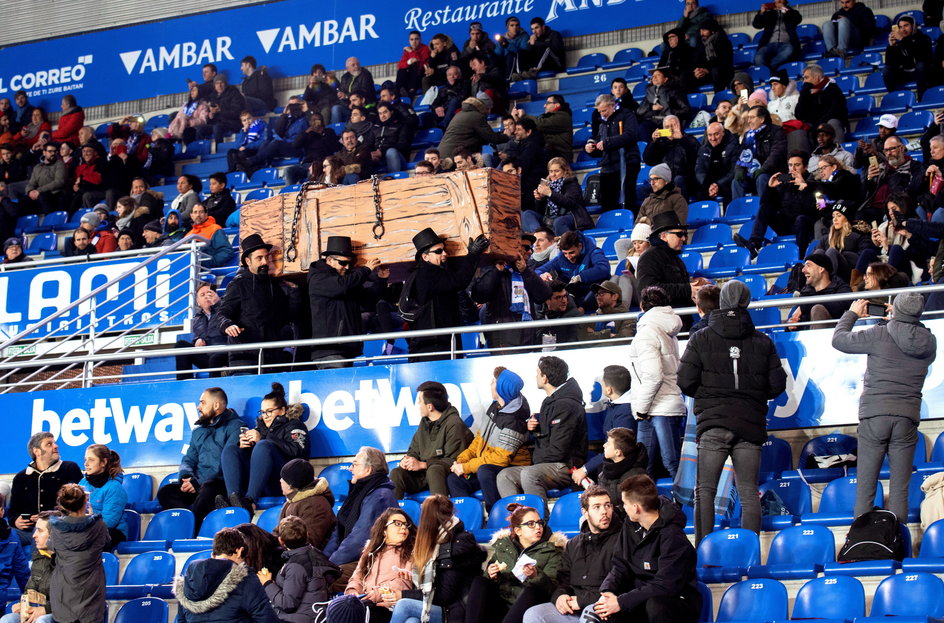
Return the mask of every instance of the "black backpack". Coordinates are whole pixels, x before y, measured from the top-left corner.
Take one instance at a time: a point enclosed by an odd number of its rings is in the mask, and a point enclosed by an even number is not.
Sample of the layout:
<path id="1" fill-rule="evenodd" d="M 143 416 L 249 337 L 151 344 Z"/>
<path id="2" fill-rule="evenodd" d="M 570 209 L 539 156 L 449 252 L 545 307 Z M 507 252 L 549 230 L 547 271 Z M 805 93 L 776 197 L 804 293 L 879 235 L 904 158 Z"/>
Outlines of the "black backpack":
<path id="1" fill-rule="evenodd" d="M 874 507 L 873 510 L 864 513 L 854 520 L 847 534 L 846 540 L 837 557 L 837 562 L 854 562 L 872 560 L 883 560 L 892 559 L 901 561 L 905 554 L 899 519 L 892 512 Z"/>
<path id="2" fill-rule="evenodd" d="M 408 276 L 404 282 L 398 303 L 398 311 L 403 320 L 409 324 L 414 324 L 416 320 L 424 315 L 431 304 L 430 302 L 420 304 L 416 299 L 415 282 L 418 271 L 413 270 Z"/>

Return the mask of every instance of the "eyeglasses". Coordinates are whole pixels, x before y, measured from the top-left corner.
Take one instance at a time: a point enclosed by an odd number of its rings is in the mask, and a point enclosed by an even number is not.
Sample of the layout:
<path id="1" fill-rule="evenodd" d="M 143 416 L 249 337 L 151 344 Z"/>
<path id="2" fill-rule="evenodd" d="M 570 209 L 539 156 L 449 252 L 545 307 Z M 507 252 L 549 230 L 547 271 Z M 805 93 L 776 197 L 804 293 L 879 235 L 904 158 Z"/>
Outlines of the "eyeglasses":
<path id="1" fill-rule="evenodd" d="M 893 153 L 901 149 L 901 146 L 894 146 L 896 147 L 885 148 L 882 150 L 886 153 Z"/>
<path id="2" fill-rule="evenodd" d="M 445 252 L 445 248 L 437 248 L 439 249 L 435 249 L 427 250 L 426 253 L 429 254 L 441 255 Z"/>
<path id="3" fill-rule="evenodd" d="M 533 520 L 521 523 L 518 527 L 527 527 L 530 529 L 535 529 L 539 527 L 543 527 L 545 525 L 544 521 L 539 519 L 540 520 Z"/>
<path id="4" fill-rule="evenodd" d="M 407 522 L 399 520 L 392 520 L 386 523 L 386 527 L 393 526 L 400 528 L 409 527 L 409 524 Z"/>
<path id="5" fill-rule="evenodd" d="M 271 408 L 273 409 L 261 410 L 258 411 L 258 415 L 263 417 L 271 415 L 276 413 L 282 409 L 280 408 Z"/>
<path id="6" fill-rule="evenodd" d="M 676 237 L 683 238 L 687 238 L 688 236 L 688 232 L 686 231 L 671 231 L 667 233 L 669 233 L 676 236 Z"/>
<path id="7" fill-rule="evenodd" d="M 649 181 L 652 182 L 660 181 L 664 181 L 662 178 L 658 177 L 649 177 Z"/>
<path id="8" fill-rule="evenodd" d="M 552 300 L 560 300 L 565 299 L 569 296 L 565 293 L 560 293 L 562 294 L 552 294 L 551 299 Z"/>

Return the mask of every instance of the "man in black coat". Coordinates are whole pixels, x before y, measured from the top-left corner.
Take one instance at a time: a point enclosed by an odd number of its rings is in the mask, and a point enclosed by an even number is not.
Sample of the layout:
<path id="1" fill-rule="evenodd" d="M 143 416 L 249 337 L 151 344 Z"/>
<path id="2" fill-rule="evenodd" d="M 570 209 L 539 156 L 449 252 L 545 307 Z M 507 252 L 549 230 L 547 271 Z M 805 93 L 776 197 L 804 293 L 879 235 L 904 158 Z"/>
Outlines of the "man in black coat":
<path id="1" fill-rule="evenodd" d="M 257 69 L 256 59 L 252 56 L 247 56 L 242 59 L 240 67 L 244 77 L 242 81 L 242 92 L 251 113 L 255 116 L 263 116 L 273 110 L 277 103 L 274 94 L 273 80 L 265 66 Z"/>
<path id="2" fill-rule="evenodd" d="M 898 29 L 889 34 L 885 57 L 886 64 L 882 74 L 888 92 L 904 89 L 908 82 L 917 82 L 917 98 L 921 99 L 928 86 L 926 79 L 931 69 L 930 63 L 933 59 L 933 46 L 930 37 L 916 29 L 914 17 L 907 15 L 899 17 L 897 24 Z"/>
<path id="3" fill-rule="evenodd" d="M 309 268 L 308 286 L 311 309 L 312 338 L 340 337 L 365 334 L 362 323 L 361 308 L 363 304 L 376 303 L 378 293 L 389 275 L 389 269 L 380 269 L 380 261 L 375 258 L 370 258 L 364 266 L 352 267 L 356 260 L 350 237 L 341 236 L 329 236 L 325 250 L 321 253 L 322 259 L 312 263 Z M 364 344 L 357 342 L 337 342 L 313 347 L 312 358 L 319 369 L 350 367 L 353 363 L 337 361 L 360 356 Z"/>
<path id="4" fill-rule="evenodd" d="M 636 193 L 636 182 L 640 169 L 640 157 L 637 141 L 637 120 L 632 111 L 617 107 L 615 97 L 610 94 L 601 94 L 596 98 L 595 107 L 601 119 L 597 135 L 585 145 L 585 151 L 592 156 L 600 158 L 600 182 L 599 199 L 604 211 L 619 209 L 620 190 L 622 185 L 623 206 L 635 213 L 638 208 Z M 622 168 L 625 167 L 625 177 L 621 177 Z"/>
<path id="5" fill-rule="evenodd" d="M 461 326 L 462 322 L 459 297 L 472 280 L 480 256 L 487 248 L 489 243 L 484 234 L 469 242 L 467 255 L 458 259 L 454 266 L 448 265 L 445 240 L 436 234 L 432 228 L 425 228 L 412 238 L 415 249 L 417 266 L 409 288 L 405 283 L 401 306 L 403 312 L 403 297 L 409 297 L 417 306 L 413 329 L 434 329 Z M 448 351 L 446 353 L 423 359 L 448 359 L 451 345 L 458 344 L 457 336 L 442 335 L 433 337 L 409 338 L 409 350 L 411 354 Z"/>
<path id="6" fill-rule="evenodd" d="M 699 27 L 699 39 L 697 43 L 693 73 L 694 79 L 690 84 L 696 86 L 711 84 L 716 92 L 725 89 L 730 83 L 734 73 L 733 47 L 725 31 L 715 19 L 709 19 Z"/>
<path id="7" fill-rule="evenodd" d="M 834 275 L 836 268 L 831 259 L 824 253 L 814 253 L 807 256 L 803 264 L 802 272 L 806 280 L 806 285 L 799 291 L 802 297 L 848 293 L 851 292 L 849 284 Z M 800 322 L 825 321 L 832 319 L 837 319 L 850 307 L 852 300 L 813 304 L 807 304 L 798 306 L 787 320 L 788 324 Z M 814 328 L 823 328 L 829 325 L 812 325 L 797 328 L 803 329 Z M 787 330 L 797 330 L 796 326 Z"/>
<path id="8" fill-rule="evenodd" d="M 767 440 L 766 421 L 768 402 L 781 394 L 786 388 L 786 375 L 773 341 L 766 335 L 756 330 L 747 309 L 751 299 L 750 289 L 740 281 L 730 280 L 721 289 L 719 308 L 709 315 L 707 328 L 692 335 L 682 356 L 678 372 L 678 384 L 684 393 L 695 398 L 694 410 L 697 420 L 698 450 L 698 475 L 696 509 L 696 543 L 713 530 L 715 516 L 714 502 L 718 481 L 727 458 L 732 458 L 742 509 L 742 527 L 759 533 L 761 526 L 761 509 L 757 486 L 762 446 Z"/>
<path id="9" fill-rule="evenodd" d="M 695 172 L 695 165 L 700 146 L 696 138 L 683 132 L 680 119 L 675 115 L 667 115 L 663 120 L 663 130 L 672 133 L 668 136 L 663 136 L 664 132 L 654 131 L 651 137 L 651 141 L 646 147 L 643 153 L 643 160 L 648 166 L 653 166 L 663 163 L 669 166 L 673 174 L 672 182 L 677 186 L 686 198 L 695 190 L 691 181 Z"/>
<path id="10" fill-rule="evenodd" d="M 290 326 L 294 302 L 283 288 L 283 282 L 269 275 L 268 255 L 273 246 L 265 243 L 259 234 L 251 234 L 242 240 L 241 269 L 227 288 L 219 312 L 219 327 L 228 336 L 230 344 L 268 342 L 293 338 Z M 232 351 L 229 360 L 230 366 L 245 366 L 257 364 L 258 351 Z M 263 362 L 267 364 L 284 362 L 284 351 L 269 349 L 263 352 Z M 237 370 L 233 374 L 250 374 L 251 370 Z M 294 284 L 284 283 L 288 288 L 295 289 Z"/>
<path id="11" fill-rule="evenodd" d="M 525 61 L 528 77 L 535 77 L 539 71 L 551 71 L 555 73 L 563 72 L 566 66 L 565 61 L 565 49 L 563 39 L 560 33 L 547 26 L 543 18 L 535 17 L 529 22 L 532 34 L 529 39 L 530 49 L 525 57 Z"/>
<path id="12" fill-rule="evenodd" d="M 722 123 L 714 122 L 708 125 L 705 138 L 700 147 L 695 163 L 695 178 L 699 199 L 708 200 L 715 200 L 719 197 L 731 197 L 731 182 L 734 177 L 735 167 L 740 151 L 740 145 L 737 137 L 725 128 Z"/>
<path id="13" fill-rule="evenodd" d="M 768 182 L 772 176 L 783 171 L 787 163 L 787 142 L 785 133 L 781 127 L 773 123 L 768 109 L 762 106 L 754 106 L 748 111 L 747 121 L 749 129 L 742 144 L 743 149 L 732 185 L 732 198 L 739 198 L 745 196 L 752 190 L 763 199 L 768 189 Z M 745 152 L 750 152 L 752 156 L 750 163 L 745 162 Z"/>
<path id="14" fill-rule="evenodd" d="M 812 132 L 823 123 L 829 123 L 836 131 L 836 142 L 841 144 L 844 140 L 844 134 L 849 125 L 848 120 L 848 111 L 846 97 L 841 88 L 830 78 L 825 76 L 823 69 L 818 65 L 808 65 L 803 72 L 803 83 L 794 113 L 797 119 L 805 123 Z M 815 136 L 811 136 L 811 144 L 815 142 Z"/>
<path id="15" fill-rule="evenodd" d="M 687 225 L 679 223 L 676 213 L 670 210 L 656 215 L 653 219 L 652 230 L 649 240 L 651 246 L 640 256 L 636 272 L 637 289 L 641 292 L 650 286 L 659 286 L 669 295 L 671 307 L 686 307 L 694 305 L 693 298 L 696 288 L 707 283 L 703 277 L 692 281 L 685 265 L 679 256 L 683 245 L 687 239 Z M 682 319 L 690 327 L 692 318 L 687 316 Z"/>
<path id="16" fill-rule="evenodd" d="M 532 607 L 525 614 L 523 621 L 527 623 L 575 623 L 580 620 L 581 610 L 596 603 L 600 593 L 600 586 L 611 568 L 611 560 L 618 546 L 622 524 L 621 514 L 615 512 L 614 504 L 605 488 L 598 485 L 590 485 L 580 496 L 582 522 L 580 532 L 568 541 L 561 556 L 556 579 L 557 587 L 547 603 Z"/>
<path id="17" fill-rule="evenodd" d="M 593 608 L 596 615 L 612 623 L 643 621 L 650 623 L 695 623 L 698 619 L 702 600 L 697 588 L 696 553 L 684 532 L 685 516 L 674 502 L 659 496 L 654 482 L 647 475 L 631 476 L 620 484 L 620 492 L 627 519 L 622 527 L 618 549 L 613 557 L 611 570 L 601 585 L 601 596 Z"/>
<path id="18" fill-rule="evenodd" d="M 226 77 L 222 74 L 217 74 L 214 78 L 214 92 L 209 99 L 209 118 L 206 124 L 199 127 L 199 133 L 202 139 L 212 137 L 216 143 L 221 143 L 225 135 L 240 131 L 241 125 L 240 115 L 246 108 L 246 101 L 242 93 L 234 86 L 227 83 Z"/>

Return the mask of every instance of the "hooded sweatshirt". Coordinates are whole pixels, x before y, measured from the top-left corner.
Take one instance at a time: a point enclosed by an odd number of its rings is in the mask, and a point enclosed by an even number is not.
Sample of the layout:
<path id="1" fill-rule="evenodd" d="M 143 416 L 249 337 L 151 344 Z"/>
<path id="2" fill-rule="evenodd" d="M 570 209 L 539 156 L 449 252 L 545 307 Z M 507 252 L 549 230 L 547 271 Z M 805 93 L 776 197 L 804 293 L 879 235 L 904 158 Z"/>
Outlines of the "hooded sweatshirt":
<path id="1" fill-rule="evenodd" d="M 185 576 L 176 578 L 173 591 L 179 603 L 178 623 L 280 623 L 256 575 L 243 563 L 238 564 L 226 559 L 212 558 L 195 562 L 188 567 Z"/>
<path id="2" fill-rule="evenodd" d="M 47 549 L 55 552 L 56 562 L 51 582 L 50 594 L 51 612 L 55 620 L 73 623 L 101 623 L 106 613 L 105 592 L 105 576 L 101 558 L 103 552 L 111 541 L 107 527 L 99 515 L 78 517 L 52 517 L 49 521 L 50 535 Z"/>
<path id="3" fill-rule="evenodd" d="M 882 415 L 895 415 L 909 418 L 917 424 L 919 420 L 923 386 L 929 368 L 936 356 L 936 338 L 919 320 L 925 302 L 919 293 L 900 294 L 895 298 L 892 319 L 886 323 L 882 322 L 865 330 L 853 332 L 852 328 L 858 318 L 851 310 L 844 313 L 837 324 L 832 341 L 833 348 L 849 354 L 867 354 L 868 358 L 859 407 L 859 420 Z"/>
<path id="4" fill-rule="evenodd" d="M 686 414 L 686 409 L 676 382 L 679 359 L 677 334 L 682 329 L 682 320 L 669 306 L 651 308 L 638 318 L 636 335 L 629 348 L 629 369 L 632 378 L 630 400 L 635 413 L 657 416 L 681 416 Z"/>
<path id="5" fill-rule="evenodd" d="M 526 466 L 531 464 L 530 453 L 525 444 L 528 438 L 526 421 L 530 416 L 530 408 L 526 398 L 519 393 L 519 397 L 501 406 L 495 400 L 488 408 L 480 431 L 476 433 L 470 445 L 455 460 L 462 465 L 464 473 L 473 474 L 483 465 L 512 466 Z"/>

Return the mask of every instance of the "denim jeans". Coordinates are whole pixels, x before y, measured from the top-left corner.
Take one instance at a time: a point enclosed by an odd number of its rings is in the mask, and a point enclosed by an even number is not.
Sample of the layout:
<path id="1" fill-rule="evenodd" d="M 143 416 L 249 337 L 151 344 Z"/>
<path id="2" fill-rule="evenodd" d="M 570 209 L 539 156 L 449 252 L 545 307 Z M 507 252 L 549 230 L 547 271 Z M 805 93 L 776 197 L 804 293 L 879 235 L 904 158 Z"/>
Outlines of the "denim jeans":
<path id="1" fill-rule="evenodd" d="M 769 43 L 765 46 L 757 50 L 754 59 L 754 64 L 766 66 L 773 71 L 788 60 L 793 55 L 794 51 L 792 44 L 787 43 Z"/>
<path id="2" fill-rule="evenodd" d="M 525 613 L 521 623 L 578 623 L 581 618 L 581 612 L 567 615 L 560 613 L 554 603 L 545 603 L 529 608 Z"/>
<path id="3" fill-rule="evenodd" d="M 408 599 L 402 599 L 397 602 L 392 613 L 391 623 L 419 623 L 422 612 L 422 603 L 420 600 Z M 442 607 L 433 605 L 430 611 L 429 623 L 442 623 L 443 619 Z"/>
<path id="4" fill-rule="evenodd" d="M 351 112 L 347 105 L 343 104 L 334 104 L 331 109 L 331 124 L 342 123 L 347 122 L 350 118 Z"/>
<path id="5" fill-rule="evenodd" d="M 401 171 L 404 165 L 404 161 L 402 156 L 396 148 L 388 148 L 384 154 L 388 173 L 393 173 Z"/>
<path id="6" fill-rule="evenodd" d="M 747 196 L 751 190 L 755 191 L 763 203 L 767 192 L 770 175 L 762 172 L 756 179 L 752 179 L 750 175 L 743 181 L 736 179 L 732 180 L 731 189 L 732 198 L 736 199 L 742 197 Z"/>
<path id="7" fill-rule="evenodd" d="M 678 469 L 681 445 L 681 438 L 685 420 L 685 416 L 654 416 L 647 420 L 638 421 L 637 441 L 645 446 L 648 452 L 649 458 L 648 472 L 653 478 L 656 457 L 661 454 L 663 465 L 674 480 Z"/>
<path id="8" fill-rule="evenodd" d="M 861 43 L 861 37 L 858 31 L 849 19 L 845 18 L 839 18 L 835 22 L 831 21 L 823 23 L 822 31 L 825 47 L 827 51 L 834 48 L 844 52 L 852 48 L 859 48 Z"/>
<path id="9" fill-rule="evenodd" d="M 696 544 L 713 529 L 715 513 L 714 502 L 719 480 L 726 460 L 730 455 L 734 467 L 736 484 L 742 507 L 742 516 L 741 527 L 759 533 L 761 525 L 761 513 L 757 482 L 760 468 L 761 446 L 741 439 L 733 432 L 723 428 L 711 428 L 700 435 L 697 448 L 697 477 L 695 511 Z"/>
<path id="10" fill-rule="evenodd" d="M 524 210 L 521 217 L 522 231 L 527 232 L 534 232 L 544 224 L 544 216 L 534 210 Z M 572 214 L 565 214 L 554 219 L 552 227 L 554 231 L 555 235 L 559 236 L 566 232 L 575 230 L 575 223 Z"/>
<path id="11" fill-rule="evenodd" d="M 229 445 L 223 448 L 221 461 L 224 478 L 228 494 L 237 493 L 247 496 L 255 501 L 266 495 L 278 495 L 279 489 L 278 483 L 280 471 L 287 461 L 284 455 L 273 442 L 263 439 L 258 442 L 250 449 L 239 448 L 238 445 Z"/>
<path id="12" fill-rule="evenodd" d="M 450 497 L 472 497 L 477 489 L 482 491 L 486 508 L 489 512 L 493 505 L 501 498 L 497 485 L 497 476 L 503 467 L 485 464 L 480 466 L 476 473 L 472 474 L 467 478 L 457 476 L 451 472 L 446 479 Z"/>
<path id="13" fill-rule="evenodd" d="M 887 509 L 895 514 L 901 522 L 907 522 L 908 506 L 908 490 L 917 440 L 917 424 L 909 418 L 891 415 L 871 417 L 861 420 L 858 427 L 858 448 L 856 498 L 854 513 L 856 517 L 871 509 L 874 503 L 876 484 L 884 457 L 888 455 L 890 470 Z"/>

